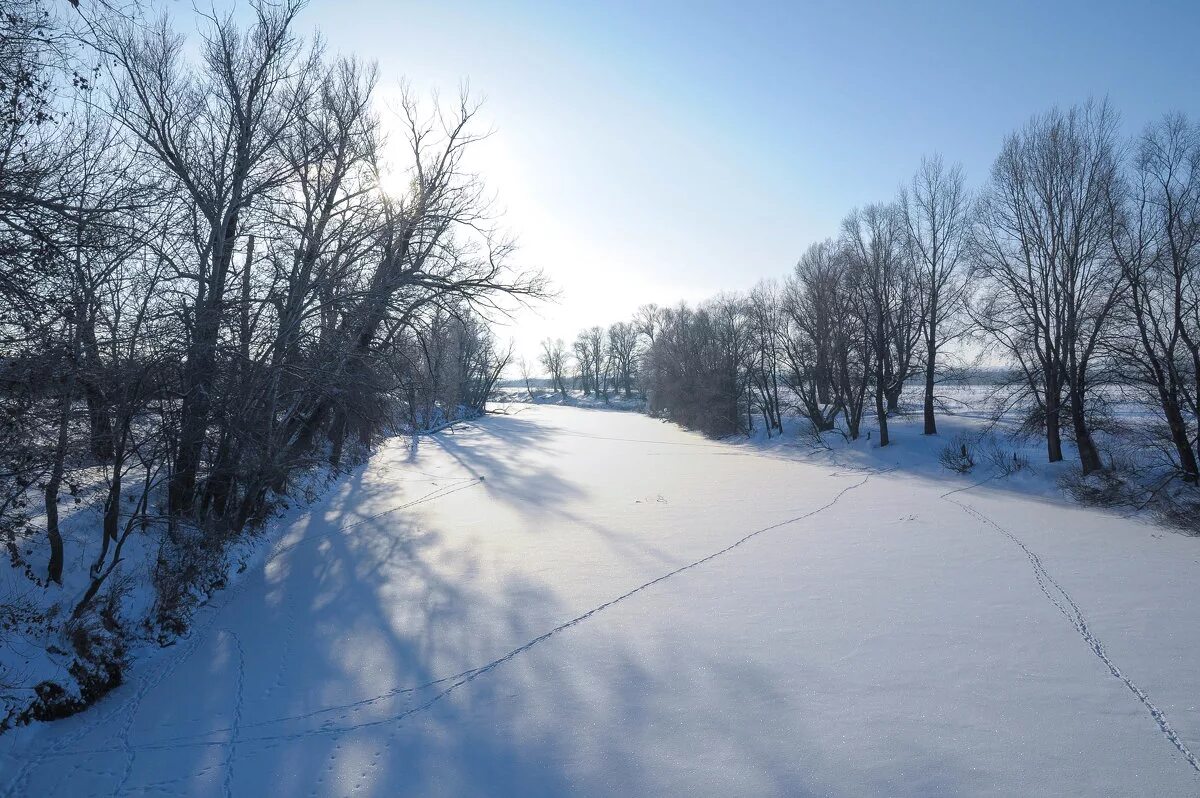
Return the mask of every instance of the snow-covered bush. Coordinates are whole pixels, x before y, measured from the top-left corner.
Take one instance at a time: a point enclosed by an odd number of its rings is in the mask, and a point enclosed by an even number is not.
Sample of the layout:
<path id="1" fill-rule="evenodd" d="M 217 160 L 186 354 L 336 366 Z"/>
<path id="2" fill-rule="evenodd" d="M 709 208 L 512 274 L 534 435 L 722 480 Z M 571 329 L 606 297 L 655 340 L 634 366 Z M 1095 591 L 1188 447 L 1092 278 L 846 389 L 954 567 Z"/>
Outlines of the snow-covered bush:
<path id="1" fill-rule="evenodd" d="M 59 719 L 79 712 L 122 683 L 128 660 L 128 653 L 131 637 L 128 624 L 121 618 L 122 601 L 132 588 L 132 578 L 113 579 L 95 602 L 77 616 L 67 619 L 60 628 L 58 637 L 62 645 L 51 644 L 47 649 L 50 654 L 70 662 L 65 666 L 70 679 L 45 679 L 34 686 L 35 700 L 21 711 L 4 720 L 1 731 L 9 724 L 23 724 L 34 720 L 43 721 Z"/>
<path id="2" fill-rule="evenodd" d="M 223 586 L 225 582 L 224 558 L 219 544 L 215 538 L 195 526 L 181 525 L 165 537 L 160 546 L 152 575 L 152 580 L 156 595 L 152 624 L 157 629 L 160 642 L 164 642 L 186 630 L 192 610 L 210 592 Z"/>
<path id="3" fill-rule="evenodd" d="M 1077 501 L 1094 506 L 1107 507 L 1136 506 L 1138 501 L 1135 495 L 1138 487 L 1115 469 L 1110 468 L 1084 475 L 1077 470 L 1073 470 L 1059 478 L 1059 486 Z"/>
<path id="4" fill-rule="evenodd" d="M 944 468 L 959 473 L 968 473 L 976 466 L 975 443 L 966 436 L 960 434 L 955 436 L 942 450 L 939 455 L 939 462 Z"/>
<path id="5" fill-rule="evenodd" d="M 1003 446 L 995 438 L 991 438 L 985 452 L 986 459 L 1001 476 L 1009 476 L 1024 470 L 1028 468 L 1030 464 L 1027 456 L 1016 449 L 1010 449 Z"/>
<path id="6" fill-rule="evenodd" d="M 1189 485 L 1165 492 L 1161 495 L 1155 514 L 1162 522 L 1178 529 L 1189 535 L 1200 536 L 1200 489 Z"/>

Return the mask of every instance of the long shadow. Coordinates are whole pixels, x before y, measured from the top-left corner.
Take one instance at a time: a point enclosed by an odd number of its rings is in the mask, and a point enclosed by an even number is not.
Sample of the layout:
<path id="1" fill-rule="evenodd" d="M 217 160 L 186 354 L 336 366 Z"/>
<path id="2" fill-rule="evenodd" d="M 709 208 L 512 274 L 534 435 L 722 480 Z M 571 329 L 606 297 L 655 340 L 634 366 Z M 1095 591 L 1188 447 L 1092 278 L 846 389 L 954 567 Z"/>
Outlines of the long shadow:
<path id="1" fill-rule="evenodd" d="M 536 452 L 544 459 L 559 454 L 553 445 L 554 431 L 534 422 L 513 416 L 486 418 L 483 422 L 466 425 L 459 432 L 451 428 L 432 437 L 432 441 L 473 477 L 483 478 L 485 491 L 491 498 L 515 507 L 522 512 L 533 514 L 548 513 L 586 495 L 584 488 L 563 478 L 557 469 L 546 463 L 538 463 L 529 453 Z"/>
<path id="2" fill-rule="evenodd" d="M 455 690 L 452 678 L 519 646 L 574 614 L 560 586 L 512 572 L 496 583 L 481 555 L 426 519 L 420 503 L 402 512 L 379 516 L 381 509 L 418 499 L 438 483 L 452 487 L 462 480 L 452 475 L 392 479 L 385 459 L 353 474 L 284 538 L 272 557 L 248 574 L 207 626 L 154 677 L 109 699 L 128 702 L 128 712 L 72 718 L 70 729 L 85 732 L 71 748 L 38 763 L 25 795 L 533 795 L 717 792 L 721 783 L 696 780 L 722 771 L 704 758 L 716 747 L 730 764 L 752 773 L 757 793 L 800 796 L 838 794 L 839 785 L 818 780 L 802 760 L 781 756 L 779 746 L 753 729 L 726 721 L 721 707 L 685 720 L 700 727 L 699 746 L 672 762 L 657 755 L 664 744 L 686 750 L 683 727 L 663 727 L 664 711 L 687 699 L 689 679 L 723 697 L 729 684 L 769 705 L 798 701 L 771 674 L 735 650 L 685 658 L 674 642 L 648 642 L 622 625 L 580 625 Z M 552 432 L 524 419 L 504 418 L 478 425 L 476 434 L 439 436 L 436 444 L 469 474 L 486 480 L 474 489 L 496 503 L 531 503 L 551 512 L 587 492 L 546 467 L 531 467 L 522 453 L 537 447 L 553 456 Z M 817 747 L 821 719 L 800 713 L 778 721 L 796 751 Z M 954 760 L 938 773 L 937 791 L 952 794 L 969 774 L 970 762 Z M 444 501 L 480 501 L 480 494 L 463 491 Z"/>
<path id="3" fill-rule="evenodd" d="M 352 475 L 335 505 L 314 510 L 276 557 L 247 577 L 237 596 L 208 630 L 195 630 L 206 638 L 134 707 L 128 738 L 114 739 L 112 728 L 95 728 L 62 756 L 49 757 L 35 770 L 26 795 L 161 794 L 219 794 L 232 784 L 234 794 L 341 794 L 354 789 L 369 794 L 487 794 L 489 784 L 509 782 L 529 794 L 563 794 L 568 785 L 551 764 L 565 758 L 551 741 L 535 749 L 479 726 L 471 716 L 486 710 L 496 723 L 516 724 L 513 718 L 491 706 L 492 690 L 484 682 L 409 717 L 405 714 L 437 693 L 437 680 L 495 656 L 506 647 L 541 630 L 521 609 L 535 603 L 553 615 L 554 595 L 540 586 L 515 581 L 495 596 L 471 587 L 477 565 L 469 552 L 446 547 L 441 532 L 423 526 L 416 516 L 389 516 L 358 524 L 349 532 L 331 534 L 324 516 L 333 513 L 352 523 L 362 520 L 361 504 L 377 501 L 381 490 Z M 423 729 L 416 740 L 407 727 Z M 449 764 L 473 763 L 457 771 Z"/>
<path id="4" fill-rule="evenodd" d="M 563 478 L 557 467 L 533 463 L 528 453 L 537 452 L 557 457 L 562 455 L 552 442 L 563 430 L 509 415 L 486 417 L 470 424 L 467 434 L 445 430 L 431 439 L 468 473 L 476 477 L 483 477 L 488 495 L 526 515 L 540 520 L 550 516 L 587 529 L 605 540 L 617 553 L 630 557 L 638 557 L 652 565 L 669 566 L 679 563 L 681 558 L 654 545 L 652 536 L 629 535 L 629 530 L 615 530 L 570 510 L 589 494 L 586 488 Z"/>

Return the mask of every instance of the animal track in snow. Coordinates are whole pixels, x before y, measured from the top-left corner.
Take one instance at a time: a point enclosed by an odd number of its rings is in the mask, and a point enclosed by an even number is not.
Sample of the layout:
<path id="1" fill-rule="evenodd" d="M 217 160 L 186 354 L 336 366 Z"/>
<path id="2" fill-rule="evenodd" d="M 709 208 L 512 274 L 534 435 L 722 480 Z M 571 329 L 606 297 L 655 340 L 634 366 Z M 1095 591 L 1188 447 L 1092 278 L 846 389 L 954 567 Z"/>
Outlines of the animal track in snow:
<path id="1" fill-rule="evenodd" d="M 237 667 L 236 694 L 233 716 L 224 766 L 225 770 L 223 785 L 226 798 L 232 798 L 233 790 L 234 765 L 244 700 L 245 668 L 245 661 L 244 652 L 240 639 L 236 633 L 227 629 L 226 632 L 233 641 Z"/>
<path id="2" fill-rule="evenodd" d="M 952 494 L 964 491 L 980 485 L 989 480 L 951 491 L 940 497 L 958 506 L 970 515 L 1001 533 L 1021 549 L 1032 566 L 1035 579 L 1041 591 L 1046 597 L 1074 627 L 1095 655 L 1107 668 L 1113 676 L 1121 681 L 1145 707 L 1155 721 L 1160 730 L 1181 754 L 1192 768 L 1200 773 L 1200 762 L 1197 758 L 1169 724 L 1164 714 L 1141 688 L 1119 669 L 1106 652 L 1102 642 L 1093 634 L 1082 611 L 1069 594 L 1045 568 L 1039 556 L 1034 552 L 1017 536 L 971 506 L 950 498 Z"/>
<path id="3" fill-rule="evenodd" d="M 393 725 L 430 708 L 458 688 L 495 669 L 552 637 L 647 589 L 722 556 L 761 534 L 810 518 L 834 506 L 845 494 L 866 484 L 872 475 L 867 473 L 861 480 L 842 489 L 823 505 L 794 517 L 754 530 L 721 549 L 650 580 L 563 623 L 481 666 L 413 688 L 396 688 L 384 694 L 338 707 L 326 707 L 306 713 L 248 725 L 263 725 L 300 719 L 382 700 L 398 695 L 450 682 L 448 686 L 421 704 L 396 714 L 360 723 L 335 726 L 328 722 L 316 728 L 278 734 L 239 738 L 239 744 L 269 744 L 297 740 L 319 735 L 340 735 L 351 731 Z M 195 735 L 191 735 L 139 746 L 139 750 L 171 750 L 180 748 L 222 746 L 223 742 L 201 739 L 227 730 L 217 729 Z M 105 752 L 109 749 L 93 749 L 79 754 Z"/>

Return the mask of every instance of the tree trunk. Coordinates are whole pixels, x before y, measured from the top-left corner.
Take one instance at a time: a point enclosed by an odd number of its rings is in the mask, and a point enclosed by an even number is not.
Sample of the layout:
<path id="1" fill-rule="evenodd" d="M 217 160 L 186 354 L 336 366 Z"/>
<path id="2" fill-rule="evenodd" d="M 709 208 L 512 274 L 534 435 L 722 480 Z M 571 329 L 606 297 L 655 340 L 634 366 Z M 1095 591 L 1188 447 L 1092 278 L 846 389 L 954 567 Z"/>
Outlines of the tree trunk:
<path id="1" fill-rule="evenodd" d="M 875 393 L 875 401 L 878 419 L 880 435 L 880 447 L 886 447 L 889 443 L 889 437 L 887 415 L 885 408 L 885 393 L 882 384 L 878 384 Z"/>
<path id="2" fill-rule="evenodd" d="M 117 540 L 121 497 L 122 493 L 122 463 L 117 461 L 114 465 L 113 474 L 109 490 L 106 497 L 102 527 L 102 540 L 100 552 L 91 569 L 93 578 L 101 573 L 106 558 L 109 550 L 110 542 Z"/>
<path id="3" fill-rule="evenodd" d="M 1165 391 L 1160 388 L 1162 403 L 1172 441 L 1176 449 L 1181 469 L 1184 473 L 1183 480 L 1188 483 L 1195 484 L 1200 483 L 1200 473 L 1195 452 L 1192 446 L 1182 412 L 1177 402 Z"/>
<path id="4" fill-rule="evenodd" d="M 82 386 L 87 404 L 89 425 L 89 448 L 95 458 L 101 462 L 108 462 L 113 456 L 113 427 L 107 411 L 107 404 L 105 396 L 98 386 L 92 380 L 88 379 L 83 381 Z"/>
<path id="5" fill-rule="evenodd" d="M 219 518 L 224 516 L 228 501 L 234 485 L 234 470 L 237 458 L 233 451 L 232 434 L 226 425 L 220 435 L 220 439 L 205 488 L 205 493 L 200 514 Z"/>
<path id="6" fill-rule="evenodd" d="M 898 408 L 898 401 L 903 388 L 902 384 L 898 384 L 891 386 L 885 390 L 886 404 L 888 412 L 895 412 Z"/>
<path id="7" fill-rule="evenodd" d="M 814 373 L 818 402 L 822 405 L 828 405 L 830 401 L 830 368 L 828 355 L 825 345 L 819 341 L 816 350 L 816 357 Z"/>
<path id="8" fill-rule="evenodd" d="M 772 398 L 771 396 L 772 412 L 779 432 L 783 433 L 783 427 L 779 396 L 778 375 L 778 368 L 771 370 L 771 388 Z"/>
<path id="9" fill-rule="evenodd" d="M 250 308 L 251 304 L 251 269 L 254 255 L 255 243 L 255 236 L 252 234 L 247 237 L 247 248 L 241 283 L 241 295 L 239 305 L 239 345 L 244 379 L 248 378 L 250 366 L 251 320 Z"/>
<path id="10" fill-rule="evenodd" d="M 109 403 L 104 391 L 94 378 L 100 363 L 100 356 L 94 328 L 95 321 L 94 312 L 85 313 L 81 312 L 79 328 L 79 347 L 84 369 L 81 382 L 88 409 L 89 431 L 89 447 L 94 457 L 101 462 L 107 462 L 113 457 L 114 441 L 113 425 L 109 413 Z"/>
<path id="11" fill-rule="evenodd" d="M 71 385 L 63 386 L 58 424 L 58 433 L 51 472 L 44 491 L 44 496 L 47 519 L 47 535 L 51 551 L 47 570 L 48 580 L 62 585 L 62 575 L 64 564 L 64 554 L 63 541 L 59 528 L 58 505 L 58 495 L 65 469 L 65 459 L 68 439 L 71 399 Z"/>
<path id="12" fill-rule="evenodd" d="M 1060 418 L 1060 407 L 1061 401 L 1056 387 L 1054 391 L 1047 391 L 1045 399 L 1045 421 L 1048 458 L 1048 462 L 1060 462 L 1063 458 L 1061 441 Z"/>
<path id="13" fill-rule="evenodd" d="M 849 360 L 845 347 L 842 348 L 839 354 L 839 381 L 841 385 L 841 392 L 845 399 L 845 406 L 844 410 L 850 440 L 858 440 L 860 433 L 862 403 L 857 401 L 863 395 L 855 393 L 855 386 L 851 384 L 849 373 Z"/>
<path id="14" fill-rule="evenodd" d="M 102 561 L 98 561 L 91 574 L 92 578 L 91 584 L 85 594 L 72 612 L 72 618 L 78 618 L 86 610 L 104 582 L 119 562 L 122 549 L 132 530 L 136 517 L 140 516 L 143 532 L 146 527 L 146 512 L 150 489 L 150 475 L 148 471 L 143 486 L 141 496 L 123 532 L 118 535 L 114 534 L 114 539 L 116 544 L 111 561 L 106 569 L 100 570 Z"/>
<path id="15" fill-rule="evenodd" d="M 194 352 L 185 365 L 184 389 L 185 393 L 181 409 L 180 432 L 174 471 L 171 477 L 168 494 L 170 510 L 175 515 L 190 513 L 194 505 L 197 477 L 211 403 L 208 389 L 211 384 L 211 371 L 213 367 L 211 359 Z"/>
<path id="16" fill-rule="evenodd" d="M 1082 393 L 1073 390 L 1070 397 L 1072 423 L 1082 469 L 1084 476 L 1102 468 L 1099 454 L 1089 429 L 1087 427 Z"/>
<path id="17" fill-rule="evenodd" d="M 237 236 L 241 192 L 240 179 L 236 179 L 234 193 L 235 199 L 226 215 L 224 223 L 212 231 L 212 272 L 195 305 L 194 327 L 183 374 L 183 399 L 181 408 L 180 433 L 174 472 L 171 477 L 168 493 L 170 510 L 174 514 L 190 514 L 194 508 L 199 469 L 212 408 L 212 395 L 217 379 L 216 351 L 219 339 L 226 281 Z"/>
<path id="18" fill-rule="evenodd" d="M 931 320 L 929 327 L 929 340 L 926 357 L 924 397 L 924 426 L 923 435 L 937 435 L 934 407 L 934 398 L 937 348 L 935 342 L 936 327 Z"/>
<path id="19" fill-rule="evenodd" d="M 344 443 L 346 435 L 346 420 L 344 412 L 339 411 L 335 416 L 331 424 L 330 430 L 331 448 L 329 462 L 332 468 L 336 470 L 340 467 L 344 449 Z M 414 435 L 417 427 L 415 418 L 412 420 Z M 415 402 L 410 402 L 410 407 L 415 407 Z"/>

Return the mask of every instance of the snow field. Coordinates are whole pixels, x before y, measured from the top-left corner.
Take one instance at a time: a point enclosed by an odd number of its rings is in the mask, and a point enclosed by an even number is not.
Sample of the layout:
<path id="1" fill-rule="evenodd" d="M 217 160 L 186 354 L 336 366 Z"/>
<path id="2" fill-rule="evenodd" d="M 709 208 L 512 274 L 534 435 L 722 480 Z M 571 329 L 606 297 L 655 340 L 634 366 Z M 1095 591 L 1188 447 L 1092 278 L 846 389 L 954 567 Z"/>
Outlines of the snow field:
<path id="1" fill-rule="evenodd" d="M 1200 772 L 1186 757 L 1200 748 L 1199 550 L 1194 539 L 1055 499 L 1038 479 L 954 478 L 927 466 L 932 450 L 909 425 L 898 425 L 896 449 L 817 453 L 783 445 L 715 443 L 638 414 L 531 405 L 424 438 L 415 450 L 402 440 L 388 446 L 291 527 L 268 558 L 204 610 L 178 649 L 135 666 L 130 682 L 83 715 L 0 738 L 0 783 L 9 795 L 614 795 L 1197 795 Z"/>

